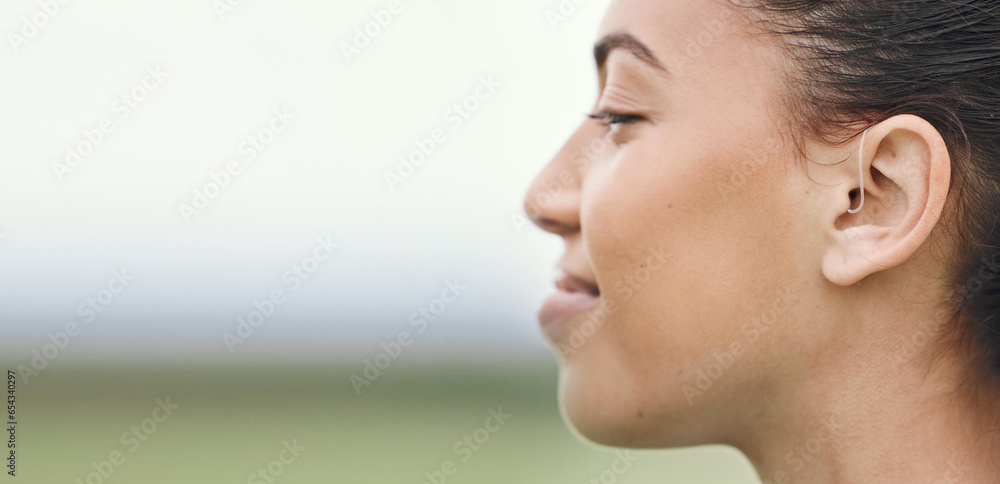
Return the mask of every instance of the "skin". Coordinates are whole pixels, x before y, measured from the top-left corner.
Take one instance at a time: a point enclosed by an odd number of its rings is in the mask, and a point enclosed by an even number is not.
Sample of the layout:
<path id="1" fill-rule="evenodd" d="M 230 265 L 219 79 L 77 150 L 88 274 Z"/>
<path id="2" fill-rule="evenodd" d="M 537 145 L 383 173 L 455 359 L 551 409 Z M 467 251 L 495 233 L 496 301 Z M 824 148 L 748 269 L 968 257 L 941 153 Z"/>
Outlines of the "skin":
<path id="1" fill-rule="evenodd" d="M 658 70 L 624 47 L 612 49 L 599 73 L 600 93 L 593 110 L 640 116 L 638 121 L 606 127 L 598 120 L 586 119 L 533 182 L 525 198 L 526 212 L 540 227 L 565 239 L 566 251 L 557 266 L 599 287 L 598 304 L 562 326 L 546 328 L 546 336 L 560 357 L 560 403 L 565 420 L 582 438 L 613 446 L 663 448 L 719 443 L 736 447 L 749 458 L 764 482 L 995 482 L 997 411 L 954 389 L 968 375 L 969 359 L 937 343 L 953 291 L 943 283 L 953 244 L 939 223 L 949 206 L 951 162 L 943 137 L 926 120 L 910 115 L 894 116 L 870 128 L 862 148 L 859 134 L 843 145 L 806 138 L 802 146 L 810 161 L 804 163 L 790 136 L 789 92 L 781 82 L 790 62 L 775 40 L 752 32 L 733 7 L 716 1 L 664 0 L 615 0 L 606 15 L 597 39 L 626 32 L 640 41 L 669 73 Z M 847 213 L 858 206 L 860 147 L 866 200 L 859 214 Z"/>

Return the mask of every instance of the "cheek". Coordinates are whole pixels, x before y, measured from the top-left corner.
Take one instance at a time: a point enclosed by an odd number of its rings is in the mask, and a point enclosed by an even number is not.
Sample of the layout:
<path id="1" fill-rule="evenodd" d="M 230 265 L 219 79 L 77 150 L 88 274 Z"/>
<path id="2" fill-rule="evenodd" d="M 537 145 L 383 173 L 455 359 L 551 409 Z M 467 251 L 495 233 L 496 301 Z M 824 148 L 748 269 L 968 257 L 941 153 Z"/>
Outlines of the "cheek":
<path id="1" fill-rule="evenodd" d="M 635 321 L 614 330 L 643 332 L 648 338 L 630 338 L 633 344 L 660 344 L 658 331 L 675 339 L 686 336 L 685 322 L 700 323 L 697 328 L 690 328 L 691 336 L 710 336 L 715 326 L 704 323 L 729 316 L 718 302 L 738 282 L 731 279 L 745 262 L 755 239 L 740 220 L 749 216 L 740 212 L 740 206 L 725 203 L 715 187 L 726 177 L 726 157 L 711 153 L 697 154 L 665 150 L 642 149 L 641 145 L 625 145 L 628 149 L 597 169 L 599 180 L 587 185 L 582 198 L 581 216 L 588 252 L 602 293 L 622 308 L 619 317 Z M 685 344 L 683 351 L 692 349 Z M 640 321 L 649 326 L 638 326 Z"/>
<path id="2" fill-rule="evenodd" d="M 698 369 L 711 365 L 713 355 L 747 339 L 740 329 L 748 314 L 754 314 L 758 302 L 766 300 L 783 279 L 779 275 L 793 272 L 782 259 L 789 253 L 770 225 L 783 221 L 767 219 L 773 208 L 755 204 L 763 198 L 758 187 L 774 182 L 769 173 L 759 172 L 735 195 L 719 188 L 730 181 L 741 155 L 717 145 L 710 147 L 688 147 L 688 151 L 642 150 L 638 144 L 595 167 L 585 184 L 581 207 L 584 240 L 605 302 L 617 308 L 603 327 L 570 362 L 574 370 L 567 375 L 567 404 L 574 404 L 582 415 L 589 401 L 613 398 L 633 409 L 659 407 L 687 408 L 691 403 L 683 391 L 684 384 L 693 384 Z M 751 364 L 737 371 L 752 371 Z"/>

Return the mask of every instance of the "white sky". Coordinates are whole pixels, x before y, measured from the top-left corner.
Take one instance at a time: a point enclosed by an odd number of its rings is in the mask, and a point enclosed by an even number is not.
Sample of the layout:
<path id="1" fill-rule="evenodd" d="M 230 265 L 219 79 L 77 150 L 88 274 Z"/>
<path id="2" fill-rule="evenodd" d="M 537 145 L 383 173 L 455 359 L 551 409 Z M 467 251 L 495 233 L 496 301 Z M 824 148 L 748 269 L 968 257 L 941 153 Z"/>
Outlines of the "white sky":
<path id="1" fill-rule="evenodd" d="M 221 19 L 210 0 L 70 2 L 50 17 L 36 1 L 18 0 L 0 5 L 0 105 L 5 113 L 0 120 L 0 288 L 0 351 L 19 360 L 72 320 L 83 328 L 67 355 L 228 357 L 221 336 L 273 289 L 288 289 L 282 274 L 313 251 L 317 237 L 331 235 L 342 245 L 237 352 L 246 355 L 364 355 L 408 327 L 408 315 L 437 296 L 446 279 L 458 278 L 471 286 L 424 335 L 418 352 L 500 350 L 547 352 L 536 327 L 535 310 L 551 287 L 551 270 L 563 248 L 560 240 L 531 227 L 520 233 L 512 222 L 529 182 L 560 146 L 588 110 L 597 92 L 591 47 L 608 0 L 586 0 L 553 29 L 545 16 L 559 1 L 472 2 L 456 0 L 408 0 L 379 35 L 348 62 L 341 50 L 387 1 L 244 1 Z M 383 176 L 436 128 L 448 138 L 393 192 Z M 233 159 L 243 168 L 188 224 L 178 208 Z M 136 278 L 92 321 L 85 324 L 76 307 L 106 287 L 114 269 L 124 268 Z M 445 119 L 449 108 L 475 92 L 483 75 L 500 84 L 459 127 Z M 254 160 L 247 161 L 244 140 L 270 124 L 277 108 L 294 116 Z M 91 153 L 60 178 L 53 166 L 103 125 L 112 128 Z M 119 98 L 133 94 L 142 99 L 126 109 Z M 166 76 L 155 83 L 146 73 L 158 68 Z M 24 18 L 43 23 L 34 33 Z M 26 40 L 14 47 L 11 33 Z"/>

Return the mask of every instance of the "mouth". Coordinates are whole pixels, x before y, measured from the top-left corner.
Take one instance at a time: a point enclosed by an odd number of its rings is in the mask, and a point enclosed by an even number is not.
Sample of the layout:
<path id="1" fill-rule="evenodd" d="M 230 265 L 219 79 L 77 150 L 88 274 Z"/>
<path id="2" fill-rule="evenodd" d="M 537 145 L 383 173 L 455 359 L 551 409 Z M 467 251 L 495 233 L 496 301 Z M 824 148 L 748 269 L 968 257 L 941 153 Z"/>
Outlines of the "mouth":
<path id="1" fill-rule="evenodd" d="M 559 270 L 555 283 L 557 291 L 548 297 L 544 302 L 538 313 L 540 325 L 547 332 L 552 332 L 596 304 L 600 296 L 599 287 L 594 283 Z"/>

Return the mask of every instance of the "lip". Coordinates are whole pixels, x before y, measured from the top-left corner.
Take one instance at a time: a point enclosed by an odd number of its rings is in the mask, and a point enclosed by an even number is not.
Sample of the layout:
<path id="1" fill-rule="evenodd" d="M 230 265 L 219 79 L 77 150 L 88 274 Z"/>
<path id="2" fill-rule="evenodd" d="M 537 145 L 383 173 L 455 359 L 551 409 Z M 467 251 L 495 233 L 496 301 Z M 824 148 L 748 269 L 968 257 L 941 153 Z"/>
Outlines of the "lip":
<path id="1" fill-rule="evenodd" d="M 596 285 L 562 271 L 557 277 L 556 282 L 557 291 L 548 297 L 543 303 L 538 313 L 540 325 L 547 333 L 551 333 L 595 305 L 600 297 L 599 292 Z"/>

